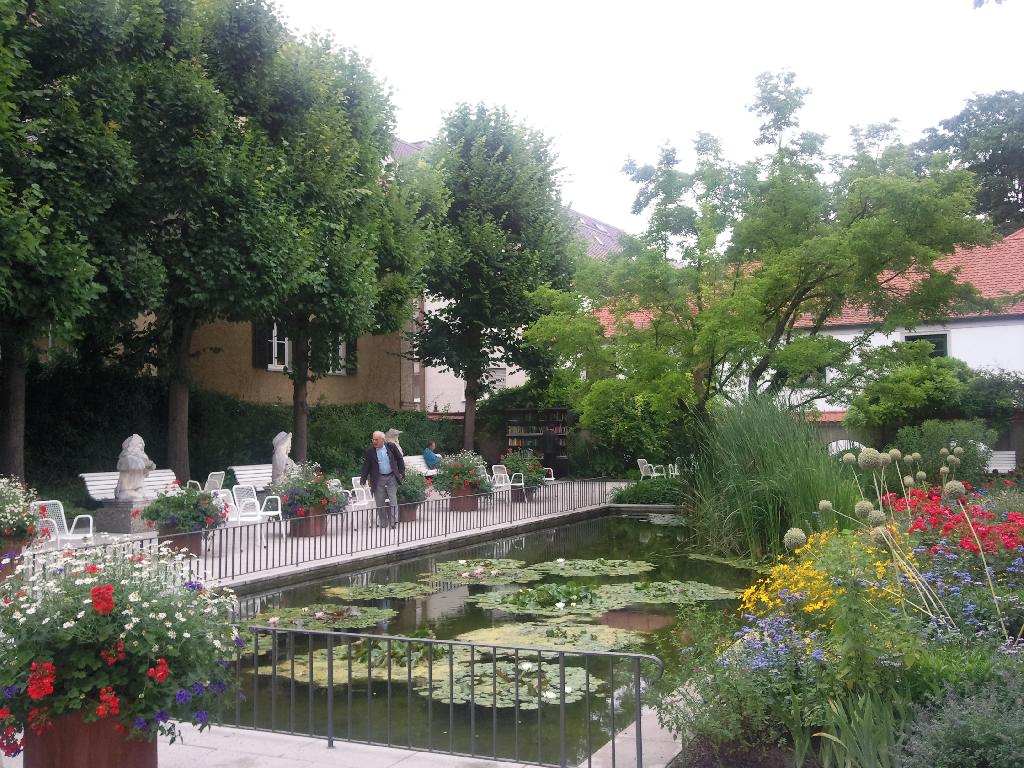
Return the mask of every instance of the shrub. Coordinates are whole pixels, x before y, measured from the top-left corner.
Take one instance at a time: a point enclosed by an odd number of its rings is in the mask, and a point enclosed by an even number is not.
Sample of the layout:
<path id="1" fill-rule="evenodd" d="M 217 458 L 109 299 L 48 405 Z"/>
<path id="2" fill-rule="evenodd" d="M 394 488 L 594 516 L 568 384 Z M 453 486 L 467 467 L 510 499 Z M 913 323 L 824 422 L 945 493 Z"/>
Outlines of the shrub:
<path id="1" fill-rule="evenodd" d="M 450 493 L 456 488 L 464 488 L 471 494 L 489 493 L 492 485 L 482 458 L 477 454 L 467 451 L 461 451 L 456 453 L 445 456 L 433 480 L 434 487 L 441 492 Z"/>
<path id="2" fill-rule="evenodd" d="M 525 487 L 534 488 L 542 485 L 545 475 L 541 459 L 527 453 L 512 452 L 501 457 L 503 465 L 505 466 L 510 477 L 515 473 L 522 473 Z"/>
<path id="3" fill-rule="evenodd" d="M 343 512 L 349 500 L 347 496 L 338 492 L 336 482 L 324 474 L 316 463 L 301 463 L 270 486 L 270 493 L 281 498 L 283 516 L 288 519 L 318 514 L 318 508 L 323 508 L 323 514 L 331 514 Z"/>
<path id="4" fill-rule="evenodd" d="M 681 481 L 675 479 L 661 478 L 657 478 L 633 483 L 616 489 L 611 493 L 611 502 L 619 504 L 663 504 L 682 505 L 685 498 L 685 487 Z"/>
<path id="5" fill-rule="evenodd" d="M 830 500 L 836 509 L 850 510 L 859 496 L 853 478 L 843 473 L 841 465 L 830 458 L 811 426 L 798 415 L 784 410 L 767 398 L 751 398 L 718 411 L 702 431 L 704 447 L 696 456 L 696 465 L 687 489 L 689 514 L 698 543 L 720 554 L 757 560 L 783 552 L 783 537 L 788 528 L 799 527 L 808 532 L 847 524 L 843 518 L 817 508 L 820 500 Z"/>
<path id="6" fill-rule="evenodd" d="M 425 501 L 427 489 L 427 483 L 424 476 L 416 472 L 408 472 L 398 487 L 397 498 L 399 504 L 418 503 Z"/>
<path id="7" fill-rule="evenodd" d="M 174 485 L 171 490 L 162 492 L 148 505 L 141 511 L 141 517 L 148 522 L 150 528 L 154 525 L 177 529 L 181 531 L 195 531 L 215 528 L 221 525 L 228 515 L 224 502 L 215 497 L 212 493 Z"/>
<path id="8" fill-rule="evenodd" d="M 981 690 L 965 695 L 950 691 L 943 700 L 921 710 L 900 753 L 899 764 L 902 768 L 961 768 L 966 765 L 988 768 L 1019 768 L 1024 754 L 1024 720 L 1020 716 L 1024 703 L 1024 674 L 1010 672 Z"/>
<path id="9" fill-rule="evenodd" d="M 975 484 L 980 483 L 984 476 L 991 449 L 997 438 L 996 433 L 979 420 L 957 420 L 949 421 L 929 420 L 916 427 L 905 427 L 897 433 L 897 447 L 904 452 L 915 451 L 921 454 L 921 468 L 931 477 L 935 477 L 943 463 L 943 456 L 939 453 L 944 448 L 948 450 L 951 446 L 962 447 L 964 451 L 956 471 L 957 478 Z"/>

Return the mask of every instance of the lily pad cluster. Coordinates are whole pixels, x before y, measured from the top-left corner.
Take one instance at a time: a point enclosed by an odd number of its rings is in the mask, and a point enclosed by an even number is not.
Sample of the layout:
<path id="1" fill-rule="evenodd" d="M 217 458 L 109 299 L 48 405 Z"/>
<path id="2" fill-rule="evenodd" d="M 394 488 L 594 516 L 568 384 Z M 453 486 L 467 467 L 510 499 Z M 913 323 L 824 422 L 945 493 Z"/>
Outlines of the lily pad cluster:
<path id="1" fill-rule="evenodd" d="M 420 580 L 430 582 L 442 582 L 452 584 L 477 584 L 491 586 L 499 586 L 514 583 L 522 583 L 539 580 L 542 575 L 531 567 L 526 567 L 524 561 L 513 559 L 463 559 L 436 563 L 434 572 L 423 575 Z"/>
<path id="2" fill-rule="evenodd" d="M 619 603 L 626 605 L 637 603 L 676 604 L 687 604 L 695 602 L 738 599 L 740 595 L 739 591 L 699 582 L 666 581 L 668 582 L 657 582 L 604 585 L 598 588 L 599 601 L 609 604 Z"/>
<path id="3" fill-rule="evenodd" d="M 399 599 L 426 596 L 433 593 L 436 589 L 426 584 L 411 582 L 394 582 L 385 584 L 377 583 L 358 585 L 329 587 L 324 589 L 324 595 L 349 600 L 360 600 Z"/>
<path id="4" fill-rule="evenodd" d="M 637 561 L 599 558 L 595 559 L 560 559 L 529 566 L 532 570 L 546 574 L 568 577 L 617 576 L 637 575 L 653 570 L 655 566 L 645 561 Z"/>
<path id="5" fill-rule="evenodd" d="M 515 656 L 515 647 L 550 649 L 555 652 L 562 650 L 567 651 L 599 652 L 624 649 L 638 645 L 643 637 L 640 633 L 601 624 L 587 624 L 556 619 L 506 624 L 483 628 L 461 634 L 455 639 L 483 646 L 492 646 L 498 656 Z M 490 653 L 492 648 L 482 648 L 483 652 Z M 521 656 L 534 654 L 520 652 Z M 547 657 L 553 654 L 543 653 Z"/>
<path id="6" fill-rule="evenodd" d="M 581 701 L 587 695 L 588 681 L 584 668 L 564 666 L 564 686 L 558 664 L 529 661 L 512 662 L 508 661 L 484 662 L 473 664 L 462 664 L 456 667 L 452 678 L 436 679 L 430 684 L 416 686 L 419 693 L 442 703 L 466 704 L 471 702 L 481 707 L 518 708 L 522 710 L 537 710 L 541 704 L 559 704 L 563 698 L 566 703 Z M 589 675 L 589 691 L 594 694 L 605 683 L 599 678 Z"/>
<path id="7" fill-rule="evenodd" d="M 599 594 L 594 587 L 587 585 L 579 585 L 571 581 L 565 584 L 543 584 L 533 588 L 523 588 L 515 591 L 503 592 L 492 592 L 481 595 L 472 596 L 468 599 L 485 609 L 499 609 L 514 613 L 556 616 L 575 614 L 599 614 L 609 609 L 599 599 Z"/>
<path id="8" fill-rule="evenodd" d="M 259 613 L 250 620 L 249 625 L 286 629 L 301 629 L 327 631 L 338 631 L 371 627 L 380 622 L 388 620 L 397 615 L 397 610 L 351 605 L 327 604 L 316 604 L 303 607 L 280 608 Z"/>

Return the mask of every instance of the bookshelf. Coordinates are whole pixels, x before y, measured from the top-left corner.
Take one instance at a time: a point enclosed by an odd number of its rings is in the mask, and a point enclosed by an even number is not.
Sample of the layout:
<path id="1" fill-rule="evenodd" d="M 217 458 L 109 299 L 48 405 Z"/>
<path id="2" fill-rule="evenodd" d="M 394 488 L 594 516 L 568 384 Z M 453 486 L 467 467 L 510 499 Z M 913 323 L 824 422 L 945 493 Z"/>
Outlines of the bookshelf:
<path id="1" fill-rule="evenodd" d="M 544 433 L 549 428 L 554 433 L 555 449 L 553 470 L 557 478 L 569 475 L 568 445 L 569 433 L 569 409 L 562 407 L 541 409 L 511 409 L 506 411 L 506 451 L 511 452 L 531 452 L 544 459 Z"/>

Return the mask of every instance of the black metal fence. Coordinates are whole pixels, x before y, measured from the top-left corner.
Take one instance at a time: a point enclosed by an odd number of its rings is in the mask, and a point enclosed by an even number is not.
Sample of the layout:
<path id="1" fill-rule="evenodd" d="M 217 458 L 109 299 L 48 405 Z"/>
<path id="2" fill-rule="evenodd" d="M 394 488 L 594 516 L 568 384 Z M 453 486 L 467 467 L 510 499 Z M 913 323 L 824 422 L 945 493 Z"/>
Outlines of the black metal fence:
<path id="1" fill-rule="evenodd" d="M 183 563 L 196 576 L 208 580 L 225 581 L 250 574 L 270 571 L 372 550 L 386 550 L 408 542 L 441 540 L 452 535 L 507 525 L 564 512 L 599 506 L 607 502 L 607 481 L 603 479 L 557 481 L 529 491 L 510 491 L 453 498 L 440 496 L 418 504 L 401 505 L 402 519 L 394 528 L 381 526 L 377 508 L 350 508 L 341 513 L 302 519 L 302 526 L 315 535 L 298 536 L 299 526 L 289 521 L 268 520 L 248 523 L 231 523 L 203 533 L 162 536 L 158 539 L 177 547 L 186 547 L 199 557 Z M 100 547 L 121 549 L 128 555 L 154 550 L 158 545 L 157 535 L 130 538 Z"/>
<path id="2" fill-rule="evenodd" d="M 220 714 L 221 722 L 243 728 L 326 738 L 329 747 L 340 740 L 541 765 L 590 765 L 596 749 L 610 750 L 611 766 L 618 761 L 632 764 L 634 754 L 617 755 L 614 735 L 632 723 L 635 730 L 629 752 L 635 753 L 636 766 L 643 766 L 642 699 L 649 685 L 663 672 L 661 660 L 641 653 L 590 652 L 476 644 L 454 641 L 272 627 L 243 627 L 234 669 L 239 689 L 232 712 L 229 703 Z"/>

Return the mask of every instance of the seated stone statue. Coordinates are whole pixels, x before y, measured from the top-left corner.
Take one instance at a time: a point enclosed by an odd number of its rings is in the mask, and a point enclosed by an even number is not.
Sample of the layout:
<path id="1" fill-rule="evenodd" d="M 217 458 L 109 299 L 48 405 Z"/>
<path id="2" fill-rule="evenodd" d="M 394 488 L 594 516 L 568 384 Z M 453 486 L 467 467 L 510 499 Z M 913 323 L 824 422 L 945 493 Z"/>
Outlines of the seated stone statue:
<path id="1" fill-rule="evenodd" d="M 273 440 L 272 481 L 276 482 L 293 471 L 297 466 L 288 454 L 290 453 L 292 441 L 292 437 L 291 433 L 283 432 L 279 432 Z"/>
<path id="2" fill-rule="evenodd" d="M 151 470 L 155 469 L 155 465 L 145 453 L 145 444 L 142 438 L 137 434 L 133 434 L 122 443 L 122 450 L 118 458 L 117 469 L 120 473 L 115 492 L 115 499 L 126 501 L 139 501 L 148 498 L 144 485 L 146 476 Z"/>

